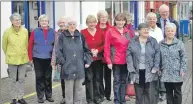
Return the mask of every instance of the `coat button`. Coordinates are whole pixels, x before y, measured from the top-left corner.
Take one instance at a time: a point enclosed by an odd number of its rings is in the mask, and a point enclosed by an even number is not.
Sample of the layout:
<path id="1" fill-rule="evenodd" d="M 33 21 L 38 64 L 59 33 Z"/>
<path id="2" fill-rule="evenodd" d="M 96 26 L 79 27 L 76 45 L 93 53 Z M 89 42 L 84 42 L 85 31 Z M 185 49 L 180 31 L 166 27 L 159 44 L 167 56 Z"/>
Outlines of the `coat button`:
<path id="1" fill-rule="evenodd" d="M 75 74 L 72 75 L 75 76 Z"/>
<path id="2" fill-rule="evenodd" d="M 74 57 L 76 57 L 76 54 L 73 54 Z"/>

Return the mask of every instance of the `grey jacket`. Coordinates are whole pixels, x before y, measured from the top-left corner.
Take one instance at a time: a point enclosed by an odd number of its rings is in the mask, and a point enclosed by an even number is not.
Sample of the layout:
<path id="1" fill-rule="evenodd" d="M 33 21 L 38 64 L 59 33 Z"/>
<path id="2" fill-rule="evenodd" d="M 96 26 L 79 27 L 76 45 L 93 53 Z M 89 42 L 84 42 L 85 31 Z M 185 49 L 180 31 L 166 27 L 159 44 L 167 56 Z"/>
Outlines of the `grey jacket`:
<path id="1" fill-rule="evenodd" d="M 148 37 L 145 48 L 145 57 L 146 63 L 145 61 L 146 67 L 145 78 L 146 78 L 145 82 L 150 82 L 158 79 L 158 73 L 151 73 L 152 69 L 159 70 L 160 60 L 160 50 L 159 45 L 156 40 L 156 39 L 152 37 Z M 136 36 L 131 40 L 131 42 L 128 47 L 127 52 L 127 67 L 129 72 L 130 72 L 131 79 L 132 81 L 133 79 L 134 83 L 139 83 L 139 63 L 141 51 L 141 47 L 140 45 L 139 38 L 140 37 Z"/>
<path id="2" fill-rule="evenodd" d="M 175 37 L 173 41 L 169 46 L 166 42 L 166 40 L 164 40 L 160 43 L 161 57 L 161 70 L 162 74 L 161 79 L 162 82 L 182 82 L 183 80 L 182 76 L 180 76 L 180 72 L 184 72 L 185 73 L 187 69 L 187 56 L 185 50 L 184 43 L 176 38 Z"/>
<path id="3" fill-rule="evenodd" d="M 92 61 L 92 56 L 91 52 L 88 48 L 84 37 L 78 30 L 75 30 L 74 34 L 74 38 L 67 29 L 66 31 L 65 29 L 59 37 L 57 46 L 56 57 L 56 63 L 61 65 L 61 78 L 64 79 L 80 79 L 85 78 L 85 73 L 84 68 L 85 70 L 85 64 L 89 64 L 90 65 Z"/>

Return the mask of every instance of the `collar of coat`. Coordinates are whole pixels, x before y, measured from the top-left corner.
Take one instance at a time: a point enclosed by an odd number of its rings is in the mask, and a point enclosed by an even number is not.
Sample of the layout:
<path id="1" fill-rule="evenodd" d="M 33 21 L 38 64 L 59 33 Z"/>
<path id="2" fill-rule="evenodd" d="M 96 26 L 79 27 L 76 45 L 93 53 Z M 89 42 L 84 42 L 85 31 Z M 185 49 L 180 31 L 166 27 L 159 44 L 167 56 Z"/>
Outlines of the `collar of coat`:
<path id="1" fill-rule="evenodd" d="M 155 23 L 160 25 L 161 23 L 160 19 L 161 17 L 157 19 L 157 23 Z M 169 21 L 173 23 L 175 20 L 170 17 L 169 18 L 168 17 Z"/>
<path id="2" fill-rule="evenodd" d="M 137 42 L 139 42 L 139 36 L 136 35 L 133 39 Z M 151 41 L 153 37 L 149 36 L 147 39 L 146 43 Z"/>
<path id="3" fill-rule="evenodd" d="M 178 43 L 179 41 L 175 36 L 171 44 L 167 44 L 167 42 L 166 38 L 163 40 L 161 42 L 162 45 L 173 45 Z"/>
<path id="4" fill-rule="evenodd" d="M 74 31 L 74 35 L 72 36 L 68 30 L 64 30 L 63 32 L 65 36 L 71 37 L 80 36 L 80 32 L 77 30 Z"/>

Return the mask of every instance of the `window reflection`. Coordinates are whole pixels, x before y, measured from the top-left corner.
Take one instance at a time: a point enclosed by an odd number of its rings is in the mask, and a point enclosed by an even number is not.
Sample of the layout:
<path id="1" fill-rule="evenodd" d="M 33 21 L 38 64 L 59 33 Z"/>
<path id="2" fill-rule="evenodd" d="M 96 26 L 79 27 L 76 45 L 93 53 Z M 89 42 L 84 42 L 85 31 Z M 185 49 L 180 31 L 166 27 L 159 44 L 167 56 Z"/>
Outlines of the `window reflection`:
<path id="1" fill-rule="evenodd" d="M 20 14 L 21 16 L 21 24 L 24 25 L 24 2 L 22 1 L 13 1 L 13 13 L 17 13 L 16 12 Z"/>

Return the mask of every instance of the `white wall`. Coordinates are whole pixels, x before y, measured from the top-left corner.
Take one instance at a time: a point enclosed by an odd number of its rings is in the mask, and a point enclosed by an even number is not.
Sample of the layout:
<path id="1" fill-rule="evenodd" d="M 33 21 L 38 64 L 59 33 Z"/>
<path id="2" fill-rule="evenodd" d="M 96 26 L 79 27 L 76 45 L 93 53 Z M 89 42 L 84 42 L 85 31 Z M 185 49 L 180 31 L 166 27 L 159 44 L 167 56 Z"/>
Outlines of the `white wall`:
<path id="1" fill-rule="evenodd" d="M 145 22 L 145 2 L 138 2 L 138 11 L 139 9 L 138 13 L 138 17 L 140 18 L 138 18 L 139 22 L 138 21 L 139 24 L 143 22 Z"/>
<path id="2" fill-rule="evenodd" d="M 86 28 L 87 27 L 86 24 L 86 20 L 87 16 L 91 14 L 91 15 L 95 15 L 96 19 L 97 17 L 97 12 L 100 10 L 105 10 L 105 2 L 82 2 L 82 28 Z"/>
<path id="3" fill-rule="evenodd" d="M 1 2 L 1 45 L 2 43 L 2 39 L 3 33 L 5 29 L 11 26 L 11 24 L 9 18 L 11 14 L 11 2 Z M 2 45 L 1 47 L 1 78 L 7 77 L 8 76 L 7 73 L 7 64 L 5 64 L 5 56 L 2 49 Z"/>

